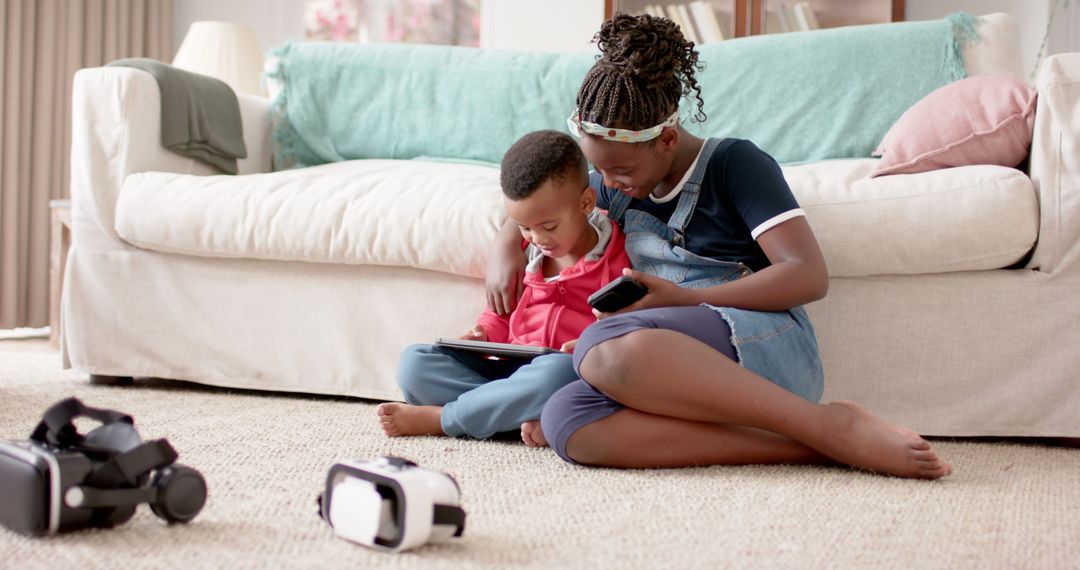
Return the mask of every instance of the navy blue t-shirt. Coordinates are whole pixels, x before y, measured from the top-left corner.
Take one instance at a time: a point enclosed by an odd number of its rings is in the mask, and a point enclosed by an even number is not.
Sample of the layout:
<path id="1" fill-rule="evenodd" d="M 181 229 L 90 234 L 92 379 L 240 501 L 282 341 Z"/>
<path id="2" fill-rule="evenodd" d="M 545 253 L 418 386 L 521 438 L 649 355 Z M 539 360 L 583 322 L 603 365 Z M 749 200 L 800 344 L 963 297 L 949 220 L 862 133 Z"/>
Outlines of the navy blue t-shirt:
<path id="1" fill-rule="evenodd" d="M 685 231 L 685 248 L 695 254 L 718 260 L 740 262 L 757 271 L 771 264 L 755 239 L 761 233 L 788 219 L 803 214 L 786 181 L 779 166 L 772 157 L 747 140 L 727 138 L 721 141 L 710 156 L 699 156 L 699 161 L 708 161 L 701 185 L 698 202 Z M 677 206 L 680 196 L 659 204 L 648 198 L 643 200 L 633 199 L 627 208 L 645 211 L 666 224 Z M 594 171 L 590 173 L 590 185 L 597 190 L 597 206 L 607 210 L 618 190 L 604 187 L 601 173 Z"/>

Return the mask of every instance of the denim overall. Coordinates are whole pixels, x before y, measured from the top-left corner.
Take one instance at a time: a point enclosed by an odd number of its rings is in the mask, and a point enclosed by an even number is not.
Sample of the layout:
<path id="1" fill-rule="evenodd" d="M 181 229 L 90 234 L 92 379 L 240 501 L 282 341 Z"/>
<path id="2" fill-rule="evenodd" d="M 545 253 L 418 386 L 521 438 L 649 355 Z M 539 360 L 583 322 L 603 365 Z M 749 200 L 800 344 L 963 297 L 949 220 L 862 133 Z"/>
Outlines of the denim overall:
<path id="1" fill-rule="evenodd" d="M 684 232 L 695 209 L 700 192 L 700 186 L 712 154 L 720 139 L 707 139 L 696 166 L 681 190 L 675 210 L 666 224 L 650 214 L 637 210 L 626 210 L 632 198 L 621 192 L 615 194 L 609 207 L 609 216 L 620 224 L 626 236 L 626 249 L 634 269 L 666 279 L 686 288 L 704 288 L 732 281 L 751 274 L 751 270 L 742 263 L 715 260 L 697 255 L 685 249 Z M 774 313 L 702 304 L 721 315 L 732 331 L 731 339 L 739 364 L 778 385 L 812 402 L 819 401 L 823 390 L 823 372 L 817 343 L 811 323 L 802 306 Z"/>

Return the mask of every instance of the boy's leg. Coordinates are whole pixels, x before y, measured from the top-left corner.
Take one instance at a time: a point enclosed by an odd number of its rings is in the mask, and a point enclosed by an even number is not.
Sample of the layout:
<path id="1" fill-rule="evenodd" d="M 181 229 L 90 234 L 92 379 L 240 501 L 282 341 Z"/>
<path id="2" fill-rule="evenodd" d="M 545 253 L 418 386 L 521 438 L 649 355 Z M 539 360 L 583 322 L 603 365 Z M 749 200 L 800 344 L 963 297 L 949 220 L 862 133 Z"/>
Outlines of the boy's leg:
<path id="1" fill-rule="evenodd" d="M 626 407 L 649 414 L 698 422 L 735 425 L 763 429 L 791 439 L 845 464 L 906 477 L 938 478 L 951 472 L 951 467 L 940 461 L 927 442 L 910 430 L 890 424 L 849 403 L 813 404 L 753 373 L 704 343 L 678 332 L 654 329 L 637 331 L 596 344 L 583 358 L 580 365 L 581 376 L 597 389 Z M 580 429 L 568 439 L 567 452 L 572 457 L 586 457 L 615 438 L 625 438 L 626 450 L 645 443 L 638 433 L 614 432 L 615 428 L 595 421 L 590 430 Z M 693 465 L 693 459 L 688 456 L 686 465 Z"/>
<path id="2" fill-rule="evenodd" d="M 416 344 L 408 347 L 402 352 L 397 371 L 397 381 L 407 403 L 415 405 L 430 405 L 441 406 L 456 399 L 465 393 L 511 372 L 514 368 L 503 361 L 491 361 L 476 353 L 426 344 Z"/>
<path id="3" fill-rule="evenodd" d="M 398 366 L 398 383 L 408 404 L 387 403 L 379 405 L 376 411 L 384 432 L 391 436 L 422 435 L 441 435 L 445 433 L 441 423 L 442 405 L 453 401 L 463 394 L 511 372 L 515 367 L 511 362 L 490 360 L 473 353 L 423 344 L 408 346 L 403 352 Z"/>
<path id="4" fill-rule="evenodd" d="M 565 385 L 576 380 L 577 376 L 573 369 L 571 355 L 563 353 L 541 355 L 526 364 L 522 365 L 504 379 L 489 382 L 462 395 L 455 401 L 444 406 L 442 411 L 441 426 L 448 435 L 466 435 L 479 439 L 486 439 L 499 432 L 515 430 L 525 421 L 537 419 L 547 399 Z"/>

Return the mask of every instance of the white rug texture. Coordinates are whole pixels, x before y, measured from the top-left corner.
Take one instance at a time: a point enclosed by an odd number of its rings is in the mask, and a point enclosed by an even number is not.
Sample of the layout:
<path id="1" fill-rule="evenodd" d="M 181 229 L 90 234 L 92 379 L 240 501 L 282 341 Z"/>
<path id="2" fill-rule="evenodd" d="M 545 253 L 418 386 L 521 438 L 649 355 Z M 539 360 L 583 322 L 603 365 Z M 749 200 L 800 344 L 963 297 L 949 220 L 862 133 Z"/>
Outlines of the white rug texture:
<path id="1" fill-rule="evenodd" d="M 90 386 L 83 374 L 61 370 L 56 353 L 0 352 L 0 439 L 26 439 L 44 410 L 55 401 L 74 395 L 90 405 L 131 413 L 144 439 L 166 437 L 180 453 L 180 462 L 201 470 L 209 484 L 209 500 L 203 512 L 189 525 L 166 526 L 143 505 L 132 520 L 120 527 L 32 540 L 0 529 L 0 568 L 448 568 L 452 569 L 559 568 L 1080 568 L 1080 450 L 1038 444 L 935 441 L 936 449 L 956 467 L 954 476 L 935 482 L 901 480 L 833 467 L 755 466 L 626 471 L 570 466 L 547 450 L 530 449 L 513 442 L 485 442 L 428 437 L 387 439 L 380 430 L 370 401 L 220 390 L 176 382 L 144 379 L 129 387 Z M 344 458 L 366 459 L 385 454 L 407 457 L 423 466 L 451 473 L 460 483 L 468 520 L 463 539 L 402 554 L 378 553 L 338 539 L 317 516 L 315 501 L 331 463 Z"/>

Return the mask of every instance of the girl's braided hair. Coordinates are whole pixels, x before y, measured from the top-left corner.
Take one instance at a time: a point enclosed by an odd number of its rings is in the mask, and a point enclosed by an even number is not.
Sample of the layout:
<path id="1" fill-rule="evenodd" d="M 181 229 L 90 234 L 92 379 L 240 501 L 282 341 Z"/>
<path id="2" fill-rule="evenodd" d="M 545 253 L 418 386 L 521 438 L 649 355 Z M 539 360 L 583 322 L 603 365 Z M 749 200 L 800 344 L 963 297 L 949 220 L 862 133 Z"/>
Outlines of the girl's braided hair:
<path id="1" fill-rule="evenodd" d="M 670 20 L 647 15 L 632 16 L 621 12 L 602 24 L 600 31 L 593 38 L 602 53 L 586 75 L 576 99 L 582 120 L 610 127 L 637 130 L 649 128 L 661 122 L 676 110 L 681 99 L 695 92 L 697 110 L 692 117 L 697 121 L 704 121 L 706 117 L 695 72 L 704 68 L 694 44 L 685 39 L 678 26 Z"/>

